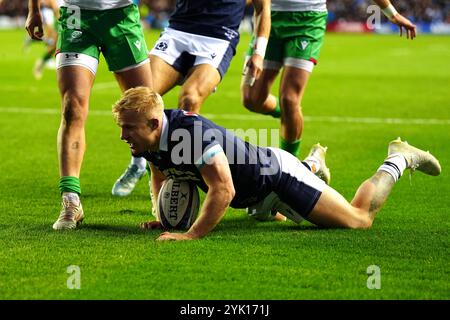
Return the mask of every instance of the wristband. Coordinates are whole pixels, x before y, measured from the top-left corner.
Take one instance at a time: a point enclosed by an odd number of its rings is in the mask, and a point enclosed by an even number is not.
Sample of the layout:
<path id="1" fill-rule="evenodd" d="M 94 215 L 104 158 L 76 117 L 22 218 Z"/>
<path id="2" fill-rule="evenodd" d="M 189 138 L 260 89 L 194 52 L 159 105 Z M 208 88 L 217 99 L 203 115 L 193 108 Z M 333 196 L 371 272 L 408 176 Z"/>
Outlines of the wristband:
<path id="1" fill-rule="evenodd" d="M 392 4 L 389 4 L 386 8 L 382 9 L 382 11 L 387 18 L 391 20 L 394 16 L 398 14 L 397 10 L 395 8 Z"/>
<path id="2" fill-rule="evenodd" d="M 268 39 L 264 37 L 258 37 L 255 42 L 253 54 L 257 54 L 263 57 L 264 58 L 268 42 Z"/>

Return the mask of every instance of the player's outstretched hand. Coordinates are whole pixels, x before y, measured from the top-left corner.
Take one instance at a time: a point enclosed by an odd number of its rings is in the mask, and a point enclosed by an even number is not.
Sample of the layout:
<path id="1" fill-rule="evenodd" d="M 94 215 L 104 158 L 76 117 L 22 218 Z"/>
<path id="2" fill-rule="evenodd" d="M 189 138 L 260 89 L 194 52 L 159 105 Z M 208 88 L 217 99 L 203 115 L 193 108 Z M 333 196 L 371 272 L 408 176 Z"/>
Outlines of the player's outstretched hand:
<path id="1" fill-rule="evenodd" d="M 42 40 L 44 34 L 43 29 L 42 17 L 40 12 L 38 11 L 30 11 L 28 14 L 25 26 L 25 28 L 32 39 L 37 40 Z"/>
<path id="2" fill-rule="evenodd" d="M 155 240 L 159 241 L 176 240 L 193 240 L 194 238 L 188 234 L 186 233 L 176 233 L 164 232 Z"/>
<path id="3" fill-rule="evenodd" d="M 143 229 L 148 230 L 159 229 L 163 229 L 163 228 L 162 224 L 158 221 L 148 221 L 140 224 L 140 228 Z"/>
<path id="4" fill-rule="evenodd" d="M 392 17 L 391 21 L 399 26 L 400 30 L 400 36 L 404 35 L 403 34 L 403 27 L 405 30 L 407 39 L 409 39 L 413 40 L 416 36 L 416 25 L 415 25 L 409 20 L 400 14 L 397 14 L 393 17 Z"/>

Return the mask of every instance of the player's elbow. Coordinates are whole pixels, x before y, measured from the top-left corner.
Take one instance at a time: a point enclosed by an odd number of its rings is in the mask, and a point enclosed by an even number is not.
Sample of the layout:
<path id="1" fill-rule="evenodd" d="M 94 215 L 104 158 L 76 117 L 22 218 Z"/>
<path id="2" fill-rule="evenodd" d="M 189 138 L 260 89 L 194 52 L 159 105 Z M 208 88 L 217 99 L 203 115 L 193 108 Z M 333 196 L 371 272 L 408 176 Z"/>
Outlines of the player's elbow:
<path id="1" fill-rule="evenodd" d="M 227 198 L 226 196 L 226 198 L 229 203 L 231 203 L 231 202 L 234 198 L 236 193 L 233 185 L 232 185 L 228 187 L 227 186 L 226 193 Z"/>
<path id="2" fill-rule="evenodd" d="M 235 190 L 234 185 L 231 183 L 227 183 L 222 186 L 220 194 L 221 194 L 221 198 L 228 204 L 231 203 L 231 202 L 235 196 L 236 191 Z"/>

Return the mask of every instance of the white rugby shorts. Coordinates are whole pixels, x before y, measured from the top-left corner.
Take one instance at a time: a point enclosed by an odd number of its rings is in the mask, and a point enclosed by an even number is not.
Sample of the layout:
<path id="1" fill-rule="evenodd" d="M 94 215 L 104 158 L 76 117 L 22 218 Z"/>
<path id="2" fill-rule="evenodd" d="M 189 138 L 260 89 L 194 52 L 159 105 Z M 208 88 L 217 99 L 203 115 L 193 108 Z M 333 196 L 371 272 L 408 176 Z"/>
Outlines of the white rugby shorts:
<path id="1" fill-rule="evenodd" d="M 188 71 L 193 67 L 202 64 L 209 64 L 218 70 L 222 79 L 226 72 L 235 53 L 235 49 L 228 41 L 221 39 L 184 32 L 170 28 L 166 28 L 150 52 L 151 55 L 158 56 L 182 74 L 187 75 Z"/>

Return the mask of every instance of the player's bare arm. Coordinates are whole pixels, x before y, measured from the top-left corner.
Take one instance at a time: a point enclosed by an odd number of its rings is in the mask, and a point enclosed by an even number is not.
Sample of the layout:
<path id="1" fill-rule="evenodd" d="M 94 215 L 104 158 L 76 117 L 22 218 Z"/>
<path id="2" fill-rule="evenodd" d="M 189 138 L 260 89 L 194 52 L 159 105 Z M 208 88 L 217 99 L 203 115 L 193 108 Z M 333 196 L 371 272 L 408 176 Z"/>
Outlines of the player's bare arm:
<path id="1" fill-rule="evenodd" d="M 167 178 L 165 175 L 152 164 L 150 164 L 151 173 L 152 185 L 152 190 L 153 196 L 154 196 L 156 200 L 158 196 L 162 186 L 164 182 Z"/>
<path id="2" fill-rule="evenodd" d="M 393 6 L 389 0 L 373 0 L 383 11 L 384 14 L 394 23 L 399 26 L 400 32 L 400 36 L 404 35 L 403 34 L 403 29 L 405 29 L 407 39 L 413 40 L 416 36 L 416 26 L 409 20 L 396 11 L 396 10 Z"/>
<path id="3" fill-rule="evenodd" d="M 152 205 L 152 208 L 157 208 L 158 203 L 157 202 L 158 196 L 164 182 L 167 178 L 165 175 L 152 164 L 150 162 L 151 178 L 151 184 L 152 184 L 150 189 Z M 159 220 L 158 222 L 158 218 L 156 215 L 156 220 L 148 221 L 140 224 L 141 229 L 162 229 L 163 227 Z"/>
<path id="4" fill-rule="evenodd" d="M 163 233 L 157 240 L 190 240 L 202 238 L 212 231 L 222 218 L 235 195 L 235 191 L 231 174 L 227 159 L 224 153 L 220 152 L 211 159 L 211 163 L 204 166 L 200 171 L 203 178 L 208 187 L 208 191 L 205 198 L 200 216 L 186 233 L 171 233 L 167 232 Z"/>
<path id="5" fill-rule="evenodd" d="M 44 34 L 43 30 L 43 26 L 42 17 L 40 10 L 40 0 L 29 0 L 28 5 L 28 14 L 26 22 L 25 28 L 32 39 L 37 40 L 42 40 Z"/>
<path id="6" fill-rule="evenodd" d="M 271 17 L 270 8 L 271 0 L 254 0 L 253 3 L 255 14 L 254 12 L 255 32 L 255 49 L 247 64 L 244 74 L 246 74 L 250 80 L 248 81 L 250 85 L 253 85 L 254 81 L 259 78 L 263 68 L 263 62 L 264 58 L 265 50 L 270 33 Z"/>

